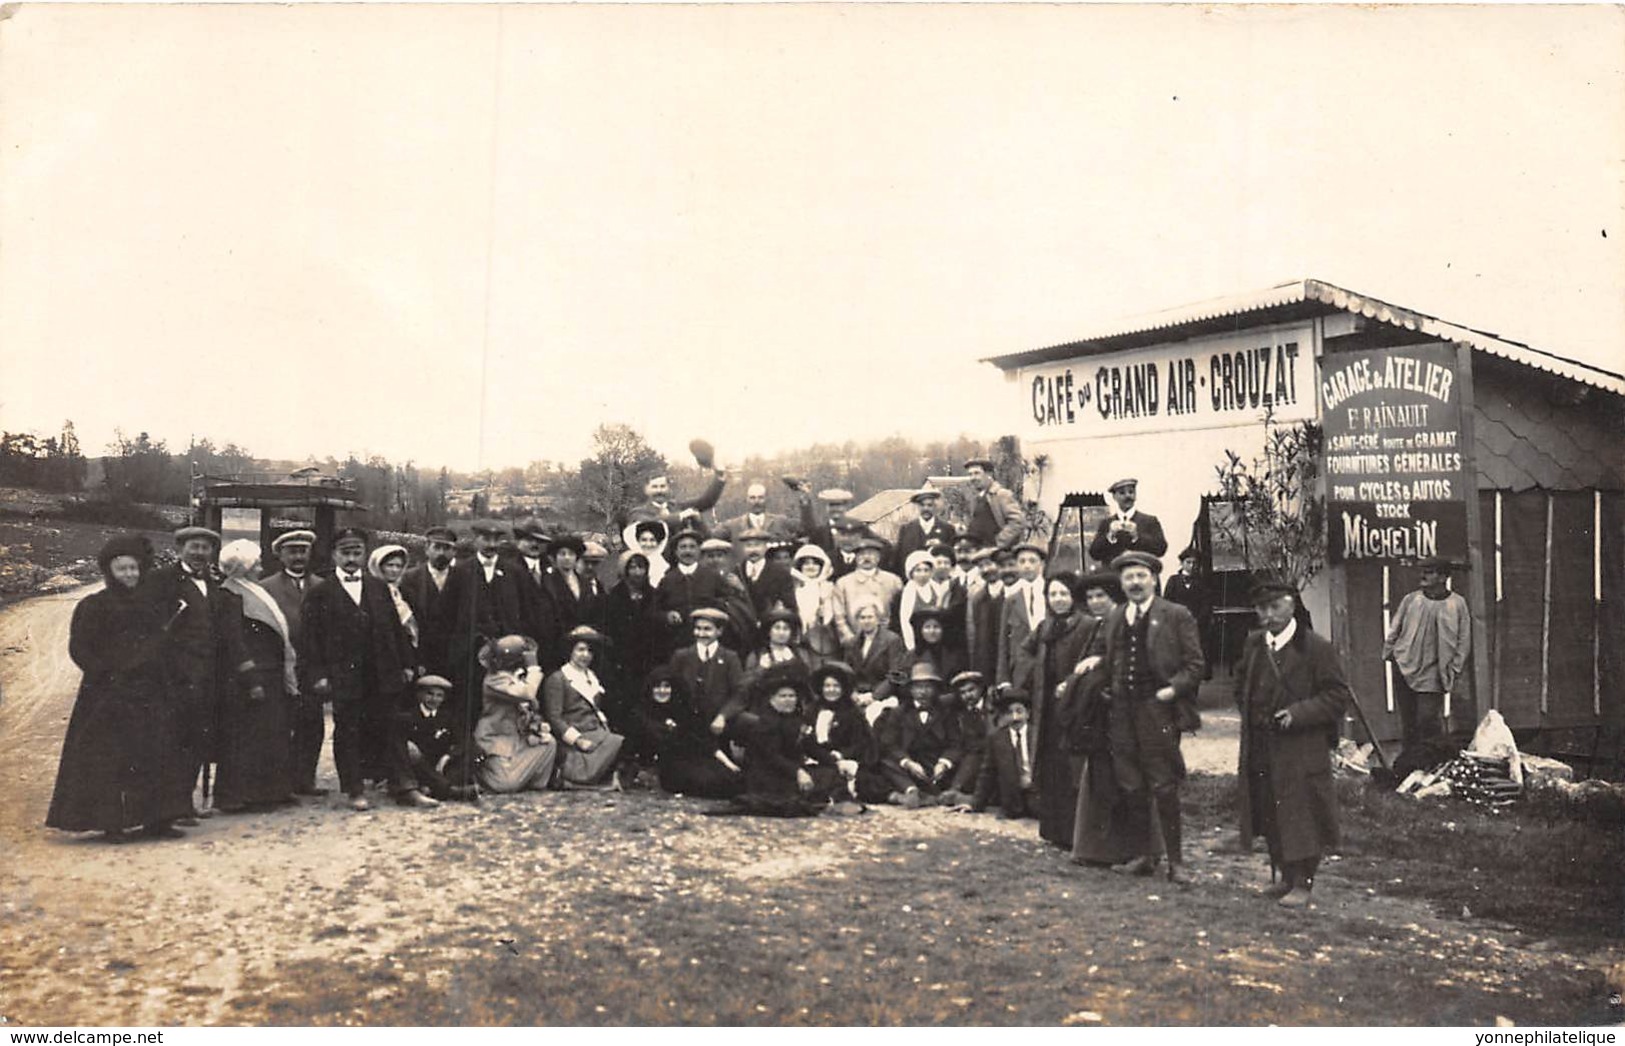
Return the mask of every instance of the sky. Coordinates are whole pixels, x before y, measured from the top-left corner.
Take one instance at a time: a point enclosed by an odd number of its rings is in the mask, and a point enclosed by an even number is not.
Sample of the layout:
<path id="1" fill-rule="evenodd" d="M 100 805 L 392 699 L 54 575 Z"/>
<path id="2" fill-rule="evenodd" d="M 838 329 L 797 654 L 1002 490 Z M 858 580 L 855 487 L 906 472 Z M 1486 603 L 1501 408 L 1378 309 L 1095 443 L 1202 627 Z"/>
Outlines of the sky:
<path id="1" fill-rule="evenodd" d="M 990 437 L 1020 429 L 1028 404 L 982 357 L 1071 340 L 1107 320 L 1310 276 L 1617 371 L 1625 371 L 1625 10 L 1616 7 L 1398 8 L 947 6 L 20 6 L 0 26 L 0 428 L 54 431 L 70 417 L 91 454 L 122 428 L 184 444 L 195 434 L 278 458 L 374 453 L 465 470 L 582 457 L 599 422 L 628 421 L 674 458 L 695 435 L 710 439 L 725 463 L 823 440 Z"/>

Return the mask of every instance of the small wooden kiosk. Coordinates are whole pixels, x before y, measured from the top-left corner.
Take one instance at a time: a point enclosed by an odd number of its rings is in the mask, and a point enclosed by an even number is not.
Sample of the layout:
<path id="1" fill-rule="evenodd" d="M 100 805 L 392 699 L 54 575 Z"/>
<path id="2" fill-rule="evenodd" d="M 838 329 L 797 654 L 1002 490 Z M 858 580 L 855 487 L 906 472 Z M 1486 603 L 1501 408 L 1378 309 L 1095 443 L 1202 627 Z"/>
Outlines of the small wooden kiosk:
<path id="1" fill-rule="evenodd" d="M 316 555 L 324 558 L 329 552 L 339 510 L 364 511 L 353 484 L 333 476 L 304 470 L 288 475 L 245 474 L 229 478 L 198 476 L 193 479 L 194 517 L 202 524 L 230 539 L 229 530 L 244 536 L 252 532 L 259 541 L 266 564 L 272 562 L 271 542 L 283 532 L 293 529 L 311 528 L 317 535 Z"/>

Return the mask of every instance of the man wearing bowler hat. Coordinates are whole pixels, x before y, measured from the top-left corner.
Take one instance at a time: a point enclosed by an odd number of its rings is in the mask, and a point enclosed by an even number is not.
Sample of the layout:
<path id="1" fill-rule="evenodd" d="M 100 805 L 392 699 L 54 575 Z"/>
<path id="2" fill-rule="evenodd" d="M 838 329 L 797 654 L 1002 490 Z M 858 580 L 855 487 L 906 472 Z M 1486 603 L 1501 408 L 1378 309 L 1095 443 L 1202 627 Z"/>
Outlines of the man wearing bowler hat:
<path id="1" fill-rule="evenodd" d="M 993 477 L 993 462 L 985 456 L 967 459 L 965 466 L 972 490 L 971 516 L 966 532 L 975 539 L 980 546 L 1006 548 L 1013 548 L 1022 538 L 1025 528 L 1025 516 L 1014 493 L 1000 485 Z"/>
<path id="2" fill-rule="evenodd" d="M 511 568 L 521 595 L 521 612 L 524 624 L 519 633 L 532 639 L 538 644 L 543 668 L 549 671 L 557 665 L 550 663 L 553 647 L 561 634 L 553 615 L 554 610 L 547 592 L 546 579 L 551 567 L 550 556 L 552 541 L 537 519 L 527 518 L 515 522 L 512 529 L 515 553 L 506 560 Z"/>
<path id="3" fill-rule="evenodd" d="M 1307 908 L 1321 856 L 1338 845 L 1339 831 L 1330 755 L 1352 695 L 1332 643 L 1297 620 L 1298 593 L 1291 584 L 1270 575 L 1256 581 L 1249 596 L 1263 628 L 1246 637 L 1236 676 L 1236 697 L 1243 721 L 1239 760 L 1241 838 L 1249 843 L 1257 834 L 1266 837 L 1272 866 L 1283 871 L 1282 879 L 1264 892 L 1285 908 Z"/>
<path id="4" fill-rule="evenodd" d="M 1194 701 L 1205 666 L 1195 619 L 1186 608 L 1156 596 L 1160 560 L 1149 553 L 1134 551 L 1121 554 L 1112 561 L 1127 601 L 1110 612 L 1105 623 L 1105 663 L 1111 696 L 1109 732 L 1114 772 L 1129 819 L 1124 832 L 1141 855 L 1118 867 L 1129 874 L 1148 875 L 1156 871 L 1157 852 L 1150 835 L 1153 803 L 1169 860 L 1168 879 L 1184 884 L 1179 786 L 1186 772 L 1180 751 L 1180 733 L 1201 725 Z"/>
<path id="5" fill-rule="evenodd" d="M 305 592 L 315 581 L 308 570 L 316 536 L 311 530 L 300 529 L 287 532 L 273 540 L 272 550 L 282 566 L 278 571 L 261 580 L 260 584 L 277 604 L 288 624 L 290 642 L 296 651 L 303 648 L 302 605 Z M 289 718 L 290 750 L 295 794 L 313 796 L 324 794 L 326 790 L 316 787 L 316 770 L 325 734 L 325 721 L 322 702 L 307 695 L 290 696 Z"/>
<path id="6" fill-rule="evenodd" d="M 1116 557 L 1128 552 L 1140 552 L 1159 558 L 1166 553 L 1168 546 L 1158 519 L 1136 509 L 1138 480 L 1133 478 L 1123 478 L 1112 483 L 1108 489 L 1116 505 L 1116 511 L 1101 521 L 1089 547 L 1090 556 L 1098 563 L 1103 565 L 1112 563 Z"/>

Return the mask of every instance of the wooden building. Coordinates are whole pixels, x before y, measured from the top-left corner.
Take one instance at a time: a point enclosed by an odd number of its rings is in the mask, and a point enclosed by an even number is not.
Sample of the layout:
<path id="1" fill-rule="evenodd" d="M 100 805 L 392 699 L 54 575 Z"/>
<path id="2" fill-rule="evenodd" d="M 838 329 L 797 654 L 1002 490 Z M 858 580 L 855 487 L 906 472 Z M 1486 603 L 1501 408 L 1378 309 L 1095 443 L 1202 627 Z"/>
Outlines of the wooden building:
<path id="1" fill-rule="evenodd" d="M 1468 684 L 1449 701 L 1452 730 L 1469 731 L 1486 708 L 1498 708 L 1521 738 L 1567 735 L 1566 752 L 1593 750 L 1615 759 L 1625 717 L 1625 376 L 1311 279 L 1114 323 L 1066 343 L 989 358 L 1011 382 L 1028 454 L 1050 457 L 1044 486 L 1054 515 L 1066 491 L 1100 491 L 1120 475 L 1140 478 L 1140 507 L 1160 517 L 1170 544 L 1166 563 L 1207 524 L 1203 498 L 1217 492 L 1217 469 L 1227 449 L 1249 459 L 1261 451 L 1270 415 L 1279 424 L 1316 421 L 1326 437 L 1321 470 L 1333 562 L 1305 595 L 1316 622 L 1343 650 L 1360 703 L 1381 738 L 1398 737 L 1391 682 L 1380 652 L 1387 615 L 1416 581 L 1415 559 L 1438 552 L 1461 561 L 1453 583 L 1472 607 L 1474 651 Z"/>

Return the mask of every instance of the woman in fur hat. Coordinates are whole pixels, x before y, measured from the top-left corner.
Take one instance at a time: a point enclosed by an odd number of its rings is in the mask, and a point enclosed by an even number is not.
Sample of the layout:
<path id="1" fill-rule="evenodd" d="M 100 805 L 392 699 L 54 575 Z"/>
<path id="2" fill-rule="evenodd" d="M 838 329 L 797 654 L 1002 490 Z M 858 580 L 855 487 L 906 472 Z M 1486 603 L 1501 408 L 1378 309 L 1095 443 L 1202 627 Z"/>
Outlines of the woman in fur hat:
<path id="1" fill-rule="evenodd" d="M 478 782 L 484 790 L 501 793 L 546 789 L 550 783 L 558 751 L 549 723 L 537 710 L 537 694 L 542 682 L 536 641 L 517 634 L 486 643 L 477 657 L 485 673 L 483 684 L 483 710 L 473 733 L 478 759 Z"/>

